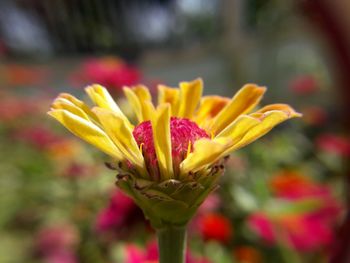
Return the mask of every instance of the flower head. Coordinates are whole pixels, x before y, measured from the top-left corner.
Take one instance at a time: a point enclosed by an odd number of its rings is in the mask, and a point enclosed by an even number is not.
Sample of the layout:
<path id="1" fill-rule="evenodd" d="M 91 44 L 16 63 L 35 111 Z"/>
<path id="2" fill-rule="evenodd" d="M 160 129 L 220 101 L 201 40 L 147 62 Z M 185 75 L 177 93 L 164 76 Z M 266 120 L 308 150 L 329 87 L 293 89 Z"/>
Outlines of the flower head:
<path id="1" fill-rule="evenodd" d="M 99 85 L 93 85 L 86 88 L 86 92 L 96 105 L 91 109 L 83 102 L 68 94 L 60 94 L 53 103 L 49 114 L 60 122 L 74 134 L 90 143 L 117 160 L 116 170 L 118 170 L 117 185 L 134 199 L 155 227 L 160 227 L 168 224 L 183 225 L 187 223 L 207 195 L 217 187 L 217 182 L 224 169 L 224 156 L 252 142 L 265 134 L 278 124 L 286 120 L 301 115 L 285 104 L 274 104 L 266 106 L 253 113 L 249 113 L 260 101 L 266 89 L 253 84 L 246 84 L 232 99 L 216 96 L 202 96 L 203 84 L 201 78 L 190 82 L 181 82 L 178 89 L 159 85 L 158 90 L 158 106 L 154 106 L 149 90 L 142 85 L 124 89 L 125 96 L 134 110 L 138 121 L 136 125 L 132 124 L 120 109 L 105 88 Z"/>

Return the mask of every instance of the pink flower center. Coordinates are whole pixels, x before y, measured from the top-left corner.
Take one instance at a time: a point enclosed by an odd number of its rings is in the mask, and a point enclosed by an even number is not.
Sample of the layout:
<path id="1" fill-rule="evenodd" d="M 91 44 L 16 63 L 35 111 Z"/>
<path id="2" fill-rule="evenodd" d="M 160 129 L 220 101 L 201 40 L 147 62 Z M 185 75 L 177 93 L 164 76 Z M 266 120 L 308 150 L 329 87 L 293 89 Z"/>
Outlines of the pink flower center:
<path id="1" fill-rule="evenodd" d="M 199 128 L 196 123 L 186 119 L 171 117 L 170 124 L 171 141 L 172 149 L 172 156 L 174 164 L 182 161 L 186 156 L 188 152 L 192 152 L 194 143 L 197 140 L 201 138 L 209 138 L 208 134 L 203 129 Z M 154 144 L 152 128 L 150 121 L 145 121 L 136 126 L 133 132 L 134 137 L 139 146 L 142 144 L 142 148 L 145 159 L 150 165 L 156 165 L 157 159 Z"/>

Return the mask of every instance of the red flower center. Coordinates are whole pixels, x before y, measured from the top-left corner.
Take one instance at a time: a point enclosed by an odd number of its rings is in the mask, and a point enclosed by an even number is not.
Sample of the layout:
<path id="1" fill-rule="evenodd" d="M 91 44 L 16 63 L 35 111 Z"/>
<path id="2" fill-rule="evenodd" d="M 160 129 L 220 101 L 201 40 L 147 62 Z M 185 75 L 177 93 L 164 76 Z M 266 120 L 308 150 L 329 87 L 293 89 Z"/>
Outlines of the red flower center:
<path id="1" fill-rule="evenodd" d="M 193 150 L 193 146 L 195 141 L 201 138 L 209 138 L 208 134 L 203 129 L 199 128 L 196 123 L 186 119 L 171 117 L 170 122 L 171 143 L 172 147 L 172 155 L 174 163 L 178 163 L 182 161 L 186 156 L 188 152 Z M 134 137 L 139 146 L 142 144 L 142 148 L 145 159 L 149 164 L 154 165 L 156 164 L 157 160 L 154 144 L 152 128 L 150 121 L 145 121 L 136 126 L 133 132 Z"/>

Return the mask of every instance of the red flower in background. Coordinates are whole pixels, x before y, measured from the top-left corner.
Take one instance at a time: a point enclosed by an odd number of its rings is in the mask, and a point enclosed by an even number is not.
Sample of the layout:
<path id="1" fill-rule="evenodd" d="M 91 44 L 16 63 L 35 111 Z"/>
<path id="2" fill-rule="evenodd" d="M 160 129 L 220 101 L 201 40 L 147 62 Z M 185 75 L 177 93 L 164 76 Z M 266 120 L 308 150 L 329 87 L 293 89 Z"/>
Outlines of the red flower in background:
<path id="1" fill-rule="evenodd" d="M 329 246 L 334 239 L 333 229 L 341 212 L 341 206 L 332 195 L 330 190 L 327 186 L 319 184 L 296 172 L 284 171 L 272 178 L 270 182 L 270 186 L 277 199 L 284 200 L 286 206 L 293 207 L 289 210 L 282 210 L 278 214 L 276 210 L 273 214 L 266 211 L 256 212 L 249 217 L 248 222 L 252 230 L 269 243 L 274 243 L 281 238 L 286 239 L 289 245 L 300 251 L 311 251 L 322 247 Z M 297 209 L 298 202 L 311 203 L 312 205 L 307 208 Z"/>
<path id="2" fill-rule="evenodd" d="M 220 214 L 214 213 L 210 213 L 201 216 L 198 221 L 200 233 L 205 240 L 215 240 L 222 243 L 227 243 L 231 240 L 233 232 L 232 226 L 230 220 L 224 216 Z"/>
<path id="3" fill-rule="evenodd" d="M 105 57 L 107 58 L 94 59 L 90 59 L 83 63 L 80 70 L 72 77 L 79 82 L 89 83 L 97 83 L 108 88 L 112 92 L 116 92 L 120 91 L 125 86 L 131 86 L 135 85 L 139 83 L 141 78 L 141 72 L 135 67 L 127 64 L 122 60 L 118 58 L 114 57 Z"/>
<path id="4" fill-rule="evenodd" d="M 319 86 L 317 81 L 314 76 L 310 75 L 301 75 L 303 76 L 299 76 L 290 81 L 289 85 L 289 89 L 294 93 L 298 95 L 309 95 L 319 90 Z"/>
<path id="5" fill-rule="evenodd" d="M 278 197 L 283 198 L 291 200 L 296 199 L 301 199 L 310 197 L 330 199 L 331 195 L 330 189 L 326 186 L 318 184 L 311 179 L 302 174 L 295 171 L 282 171 L 273 176 L 269 183 L 270 188 L 277 198 Z"/>
<path id="6" fill-rule="evenodd" d="M 345 137 L 340 136 L 335 134 L 321 134 L 316 140 L 316 146 L 321 150 L 329 153 L 336 154 L 343 157 L 349 158 L 350 156 L 350 139 Z"/>

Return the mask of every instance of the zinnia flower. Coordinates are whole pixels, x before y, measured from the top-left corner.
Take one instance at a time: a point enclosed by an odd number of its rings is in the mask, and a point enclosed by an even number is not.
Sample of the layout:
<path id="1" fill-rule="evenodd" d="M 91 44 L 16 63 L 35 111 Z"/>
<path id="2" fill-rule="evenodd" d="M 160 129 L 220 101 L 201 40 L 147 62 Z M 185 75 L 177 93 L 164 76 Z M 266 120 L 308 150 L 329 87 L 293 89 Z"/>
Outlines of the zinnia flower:
<path id="1" fill-rule="evenodd" d="M 96 105 L 91 109 L 83 102 L 66 93 L 60 94 L 54 102 L 48 114 L 55 118 L 73 133 L 117 160 L 115 167 L 118 171 L 117 184 L 122 190 L 132 197 L 143 210 L 155 228 L 171 225 L 182 226 L 186 224 L 209 193 L 217 188 L 217 182 L 224 169 L 224 157 L 263 136 L 275 126 L 286 120 L 301 115 L 285 104 L 274 104 L 266 106 L 253 113 L 249 113 L 260 101 L 266 89 L 253 84 L 246 84 L 232 99 L 218 96 L 202 96 L 203 84 L 201 78 L 190 82 L 181 82 L 178 89 L 159 85 L 158 106 L 154 106 L 148 89 L 142 85 L 124 89 L 124 93 L 134 110 L 138 121 L 136 125 L 132 124 L 123 113 L 105 88 L 99 85 L 93 85 L 86 88 L 87 94 Z"/>

